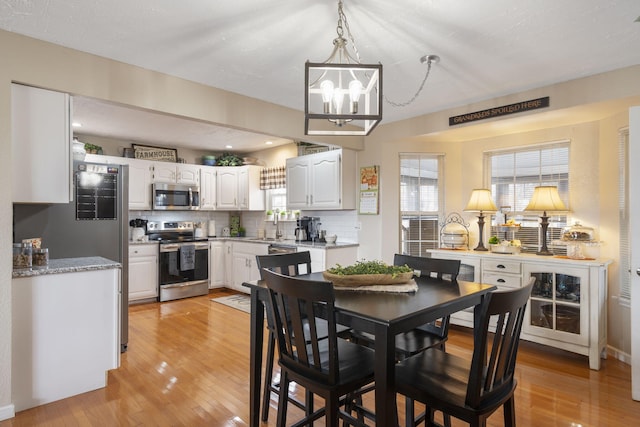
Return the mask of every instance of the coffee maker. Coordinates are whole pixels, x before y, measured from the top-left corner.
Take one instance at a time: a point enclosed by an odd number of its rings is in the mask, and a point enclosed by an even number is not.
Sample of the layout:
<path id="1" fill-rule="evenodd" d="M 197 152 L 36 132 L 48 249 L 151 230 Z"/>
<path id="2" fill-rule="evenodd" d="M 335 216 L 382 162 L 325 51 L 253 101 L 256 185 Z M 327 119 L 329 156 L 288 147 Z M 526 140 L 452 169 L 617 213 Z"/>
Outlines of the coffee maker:
<path id="1" fill-rule="evenodd" d="M 303 238 L 297 240 L 310 241 L 314 241 L 318 240 L 318 228 L 320 224 L 320 217 L 313 217 L 305 216 L 298 219 L 297 221 L 296 236 L 302 236 Z"/>

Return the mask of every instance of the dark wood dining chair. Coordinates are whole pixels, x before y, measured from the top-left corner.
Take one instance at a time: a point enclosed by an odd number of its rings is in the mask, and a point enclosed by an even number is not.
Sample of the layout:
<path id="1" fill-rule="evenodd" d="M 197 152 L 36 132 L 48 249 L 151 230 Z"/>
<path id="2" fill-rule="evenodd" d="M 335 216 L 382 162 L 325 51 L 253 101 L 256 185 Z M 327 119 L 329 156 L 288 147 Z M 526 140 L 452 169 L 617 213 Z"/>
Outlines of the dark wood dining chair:
<path id="1" fill-rule="evenodd" d="M 445 349 L 445 342 L 448 337 L 449 315 L 438 320 L 398 335 L 395 337 L 396 357 L 400 360 L 436 346 Z M 456 281 L 460 267 L 460 260 L 452 260 L 420 257 L 398 254 L 394 255 L 394 265 L 406 265 L 413 269 L 416 273 L 422 276 L 431 276 L 443 280 Z M 357 342 L 370 347 L 374 345 L 375 337 L 368 333 L 352 331 L 352 335 Z"/>
<path id="2" fill-rule="evenodd" d="M 307 425 L 325 415 L 325 426 L 337 427 L 341 418 L 347 425 L 366 426 L 363 416 L 356 418 L 342 408 L 353 399 L 360 399 L 360 393 L 368 389 L 374 378 L 374 354 L 371 349 L 352 343 L 338 337 L 334 304 L 335 296 L 332 283 L 323 281 L 309 281 L 264 270 L 263 274 L 269 291 L 269 302 L 274 321 L 278 348 L 281 373 L 280 393 L 278 401 L 277 426 L 284 426 L 287 418 L 288 396 L 289 382 L 294 381 L 308 392 L 321 396 L 325 401 L 325 407 L 305 415 L 303 420 L 298 421 L 295 425 Z M 321 313 L 326 319 L 321 331 L 317 321 Z M 318 338 L 324 333 L 329 334 L 323 339 Z"/>
<path id="3" fill-rule="evenodd" d="M 437 320 L 413 329 L 407 332 L 396 335 L 395 340 L 396 359 L 401 360 L 434 347 L 444 351 L 449 329 L 450 316 L 446 316 Z M 460 260 L 455 260 L 421 257 L 399 254 L 394 254 L 394 265 L 406 265 L 414 270 L 417 275 L 433 277 L 442 280 L 455 282 L 460 270 Z M 414 402 L 408 397 L 405 403 L 405 410 L 406 426 L 412 427 L 421 421 L 424 415 L 415 417 L 414 408 Z M 373 347 L 376 338 L 371 334 L 354 330 L 351 334 L 354 340 L 360 344 Z"/>
<path id="4" fill-rule="evenodd" d="M 507 291 L 494 292 L 488 295 L 480 308 L 479 322 L 474 326 L 474 348 L 471 363 L 466 359 L 432 348 L 399 362 L 396 366 L 396 388 L 397 392 L 413 400 L 423 402 L 427 407 L 426 426 L 435 426 L 434 411 L 444 412 L 445 425 L 450 425 L 450 417 L 455 417 L 477 427 L 486 426 L 486 419 L 503 405 L 504 413 L 504 425 L 510 427 L 516 426 L 514 394 L 517 383 L 514 377 L 519 340 L 527 302 L 534 284 L 530 282 L 525 287 Z M 495 333 L 491 333 L 489 323 L 491 316 L 497 316 Z"/>
<path id="5" fill-rule="evenodd" d="M 303 251 L 288 253 L 264 255 L 256 255 L 256 262 L 262 278 L 264 280 L 264 270 L 273 271 L 280 274 L 288 276 L 294 276 L 311 272 L 311 259 L 309 251 Z M 267 327 L 268 331 L 267 346 L 265 369 L 265 377 L 262 400 L 262 410 L 261 417 L 262 421 L 268 421 L 269 409 L 269 404 L 271 397 L 271 392 L 278 394 L 280 390 L 279 383 L 273 383 L 273 370 L 275 355 L 276 338 L 275 337 L 275 329 L 272 316 L 267 305 Z M 304 410 L 308 411 L 313 409 L 313 403 L 307 395 L 307 400 L 303 403 L 291 397 L 290 402 Z M 326 324 L 324 320 L 318 319 L 318 327 L 320 334 L 320 339 L 327 337 Z M 338 330 L 339 334 L 344 334 L 348 332 L 348 328 L 342 326 L 338 326 Z"/>

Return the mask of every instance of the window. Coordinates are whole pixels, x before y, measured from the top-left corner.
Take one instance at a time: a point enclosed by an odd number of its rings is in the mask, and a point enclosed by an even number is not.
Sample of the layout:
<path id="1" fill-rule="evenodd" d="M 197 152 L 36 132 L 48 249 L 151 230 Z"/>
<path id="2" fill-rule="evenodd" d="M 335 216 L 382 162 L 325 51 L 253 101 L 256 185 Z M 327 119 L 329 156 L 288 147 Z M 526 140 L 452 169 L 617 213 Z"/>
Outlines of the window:
<path id="1" fill-rule="evenodd" d="M 286 211 L 286 188 L 279 188 L 277 189 L 273 189 L 267 190 L 267 205 L 268 209 L 274 212 L 279 212 Z"/>
<path id="2" fill-rule="evenodd" d="M 628 306 L 631 296 L 631 252 L 629 235 L 630 231 L 630 216 L 628 200 L 629 200 L 628 151 L 629 139 L 629 128 L 624 128 L 619 133 L 619 205 L 620 239 L 619 245 L 620 255 L 619 264 L 620 287 L 620 302 Z"/>
<path id="3" fill-rule="evenodd" d="M 493 197 L 500 211 L 506 214 L 507 219 L 516 219 L 522 226 L 515 236 L 510 235 L 502 235 L 503 231 L 497 227 L 495 215 L 492 224 L 492 235 L 496 235 L 505 239 L 520 239 L 523 252 L 536 252 L 541 244 L 539 221 L 539 214 L 524 211 L 533 193 L 536 186 L 545 185 L 557 186 L 560 195 L 566 206 L 569 206 L 569 141 L 519 148 L 514 150 L 489 152 L 485 153 L 485 163 Z M 566 215 L 558 215 L 549 217 L 549 223 L 547 242 L 560 238 L 562 227 L 566 226 L 567 220 Z M 500 216 L 498 222 L 503 222 Z"/>
<path id="4" fill-rule="evenodd" d="M 400 154 L 400 214 L 401 218 L 400 231 L 400 247 L 403 254 L 418 256 L 426 256 L 426 249 L 434 249 L 439 247 L 439 219 L 442 215 L 443 203 L 442 190 L 441 167 L 443 155 L 415 154 Z"/>

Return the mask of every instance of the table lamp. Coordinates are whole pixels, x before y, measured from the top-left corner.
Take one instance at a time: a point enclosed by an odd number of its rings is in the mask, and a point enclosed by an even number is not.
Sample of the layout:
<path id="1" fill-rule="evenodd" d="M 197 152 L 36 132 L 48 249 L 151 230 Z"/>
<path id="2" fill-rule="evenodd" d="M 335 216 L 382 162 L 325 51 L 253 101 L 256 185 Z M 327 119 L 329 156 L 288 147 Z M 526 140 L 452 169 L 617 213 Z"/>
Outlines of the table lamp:
<path id="1" fill-rule="evenodd" d="M 548 219 L 547 212 L 560 211 L 567 211 L 566 207 L 561 199 L 556 186 L 537 186 L 534 190 L 531 200 L 524 210 L 527 211 L 542 211 L 541 221 L 540 225 L 542 230 L 542 245 L 540 249 L 536 254 L 538 255 L 549 256 L 554 254 L 547 249 L 547 237 Z"/>
<path id="2" fill-rule="evenodd" d="M 492 199 L 491 193 L 489 189 L 473 189 L 469 201 L 464 211 L 479 212 L 478 218 L 479 236 L 479 241 L 477 247 L 473 249 L 476 251 L 485 251 L 489 250 L 484 245 L 483 240 L 484 212 L 495 212 L 498 210 Z"/>

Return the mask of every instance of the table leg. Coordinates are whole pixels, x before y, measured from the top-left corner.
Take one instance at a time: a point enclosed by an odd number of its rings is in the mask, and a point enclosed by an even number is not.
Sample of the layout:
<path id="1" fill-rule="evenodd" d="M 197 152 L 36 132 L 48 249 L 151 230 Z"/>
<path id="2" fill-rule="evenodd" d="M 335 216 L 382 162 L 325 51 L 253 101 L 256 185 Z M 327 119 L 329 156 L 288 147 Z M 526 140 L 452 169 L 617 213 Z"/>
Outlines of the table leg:
<path id="1" fill-rule="evenodd" d="M 376 425 L 385 426 L 398 426 L 396 397 L 395 384 L 395 336 L 389 332 L 388 328 L 382 325 L 376 325 L 375 336 L 375 409 Z"/>
<path id="2" fill-rule="evenodd" d="M 252 427 L 258 427 L 260 423 L 260 399 L 261 383 L 262 359 L 264 332 L 264 305 L 258 296 L 258 291 L 252 288 L 251 293 L 251 313 L 250 336 L 250 416 L 249 425 Z"/>

